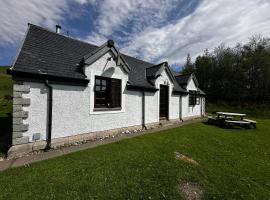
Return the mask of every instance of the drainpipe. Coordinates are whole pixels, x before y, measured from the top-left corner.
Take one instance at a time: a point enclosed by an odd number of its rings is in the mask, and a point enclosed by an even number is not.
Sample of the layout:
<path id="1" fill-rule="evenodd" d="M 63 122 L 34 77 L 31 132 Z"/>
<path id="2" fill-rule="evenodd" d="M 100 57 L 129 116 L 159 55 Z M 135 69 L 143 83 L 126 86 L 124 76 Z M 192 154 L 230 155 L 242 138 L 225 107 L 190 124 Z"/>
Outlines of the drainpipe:
<path id="1" fill-rule="evenodd" d="M 179 118 L 181 122 L 183 122 L 182 115 L 182 95 L 180 95 L 179 98 Z"/>
<path id="2" fill-rule="evenodd" d="M 147 128 L 145 124 L 145 91 L 142 91 L 142 128 L 146 130 L 147 130 Z"/>
<path id="3" fill-rule="evenodd" d="M 51 139 L 52 123 L 52 101 L 53 89 L 51 85 L 50 85 L 48 80 L 46 80 L 45 83 L 46 87 L 47 85 L 48 91 L 48 96 L 47 117 L 47 143 L 45 149 L 45 150 L 49 150 L 51 147 Z"/>
<path id="4" fill-rule="evenodd" d="M 200 95 L 200 106 L 201 104 L 200 109 L 201 107 L 200 112 L 201 110 L 200 114 L 201 112 L 201 118 L 203 116 L 202 111 L 202 97 Z"/>

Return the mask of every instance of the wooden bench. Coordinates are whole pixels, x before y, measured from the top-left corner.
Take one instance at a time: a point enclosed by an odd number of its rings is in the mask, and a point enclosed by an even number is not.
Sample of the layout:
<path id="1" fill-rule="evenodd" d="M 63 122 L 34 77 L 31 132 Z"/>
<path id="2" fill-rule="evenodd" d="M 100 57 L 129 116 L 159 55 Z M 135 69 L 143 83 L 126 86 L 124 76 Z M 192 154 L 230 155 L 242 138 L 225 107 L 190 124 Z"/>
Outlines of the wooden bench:
<path id="1" fill-rule="evenodd" d="M 216 120 L 218 119 L 214 116 L 208 116 L 208 119 L 212 120 Z"/>
<path id="2" fill-rule="evenodd" d="M 256 126 L 257 122 L 253 120 L 247 119 L 243 119 L 243 121 L 248 122 L 253 126 L 256 128 Z"/>
<path id="3" fill-rule="evenodd" d="M 219 119 L 227 119 L 232 120 L 234 118 L 231 116 L 219 116 Z"/>
<path id="4" fill-rule="evenodd" d="M 225 125 L 229 126 L 236 125 L 241 125 L 239 126 L 246 125 L 248 126 L 252 123 L 249 122 L 238 120 L 226 120 L 224 121 Z"/>

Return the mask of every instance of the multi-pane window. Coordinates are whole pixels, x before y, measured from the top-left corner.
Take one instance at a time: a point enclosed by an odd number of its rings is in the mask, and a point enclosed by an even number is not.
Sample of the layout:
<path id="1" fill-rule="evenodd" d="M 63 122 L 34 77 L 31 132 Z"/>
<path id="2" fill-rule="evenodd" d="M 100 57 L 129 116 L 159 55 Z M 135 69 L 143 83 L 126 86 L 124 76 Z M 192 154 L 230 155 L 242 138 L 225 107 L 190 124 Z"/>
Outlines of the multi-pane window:
<path id="1" fill-rule="evenodd" d="M 97 76 L 95 78 L 95 108 L 120 108 L 121 106 L 121 80 L 117 79 L 110 78 Z"/>
<path id="2" fill-rule="evenodd" d="M 193 106 L 201 104 L 200 103 L 200 96 L 198 91 L 190 90 L 189 93 L 189 106 Z"/>

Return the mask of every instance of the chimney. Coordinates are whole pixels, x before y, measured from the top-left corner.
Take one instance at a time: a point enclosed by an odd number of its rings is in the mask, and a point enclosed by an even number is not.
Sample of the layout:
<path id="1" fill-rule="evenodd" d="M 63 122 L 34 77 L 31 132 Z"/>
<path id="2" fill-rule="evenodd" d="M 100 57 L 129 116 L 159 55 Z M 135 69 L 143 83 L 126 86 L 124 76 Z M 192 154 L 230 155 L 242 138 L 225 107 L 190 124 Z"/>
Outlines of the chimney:
<path id="1" fill-rule="evenodd" d="M 56 25 L 56 33 L 60 34 L 61 26 L 60 25 Z"/>

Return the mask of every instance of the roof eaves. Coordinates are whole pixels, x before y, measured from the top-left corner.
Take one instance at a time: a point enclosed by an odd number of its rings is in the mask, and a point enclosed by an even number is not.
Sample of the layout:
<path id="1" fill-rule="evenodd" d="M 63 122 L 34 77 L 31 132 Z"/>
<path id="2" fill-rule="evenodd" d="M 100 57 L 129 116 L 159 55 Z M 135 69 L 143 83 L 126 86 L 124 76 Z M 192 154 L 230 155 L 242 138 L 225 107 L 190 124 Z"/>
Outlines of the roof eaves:
<path id="1" fill-rule="evenodd" d="M 15 77 L 19 77 L 35 79 L 45 80 L 46 79 L 55 81 L 60 82 L 71 82 L 85 84 L 89 83 L 89 80 L 87 79 L 77 78 L 73 78 L 69 77 L 61 76 L 46 74 L 40 74 L 27 72 L 14 70 L 8 68 L 7 73 Z"/>

